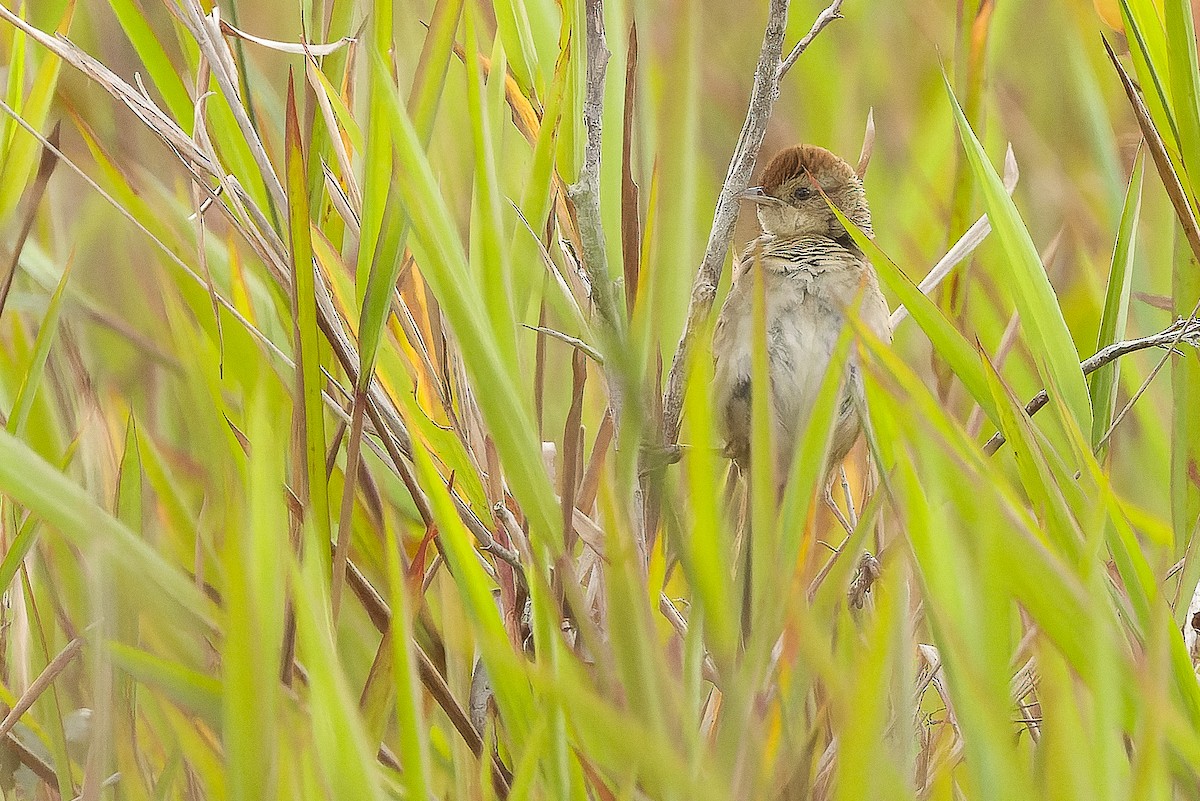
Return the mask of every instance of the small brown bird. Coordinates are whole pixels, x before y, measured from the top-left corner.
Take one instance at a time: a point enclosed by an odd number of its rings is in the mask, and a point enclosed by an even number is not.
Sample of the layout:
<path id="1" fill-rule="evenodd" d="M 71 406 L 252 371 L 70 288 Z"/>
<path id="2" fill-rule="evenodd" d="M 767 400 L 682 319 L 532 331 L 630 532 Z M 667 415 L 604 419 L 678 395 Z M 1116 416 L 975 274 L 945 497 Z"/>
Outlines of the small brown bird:
<path id="1" fill-rule="evenodd" d="M 869 235 L 872 231 L 870 214 L 860 175 L 847 163 L 821 146 L 801 145 L 778 152 L 765 169 L 759 186 L 746 191 L 741 197 L 756 204 L 762 232 L 744 251 L 734 271 L 733 284 L 718 319 L 713 344 L 715 362 L 715 408 L 724 427 L 727 453 L 743 472 L 749 468 L 753 331 L 754 264 L 761 261 L 766 299 L 766 333 L 776 481 L 780 489 L 786 480 L 794 451 L 806 426 L 849 308 L 857 303 L 857 316 L 878 338 L 891 340 L 889 313 L 873 268 L 828 206 L 822 192 L 850 220 Z M 861 430 L 858 408 L 864 388 L 854 365 L 849 366 L 827 463 L 827 476 L 841 464 Z"/>

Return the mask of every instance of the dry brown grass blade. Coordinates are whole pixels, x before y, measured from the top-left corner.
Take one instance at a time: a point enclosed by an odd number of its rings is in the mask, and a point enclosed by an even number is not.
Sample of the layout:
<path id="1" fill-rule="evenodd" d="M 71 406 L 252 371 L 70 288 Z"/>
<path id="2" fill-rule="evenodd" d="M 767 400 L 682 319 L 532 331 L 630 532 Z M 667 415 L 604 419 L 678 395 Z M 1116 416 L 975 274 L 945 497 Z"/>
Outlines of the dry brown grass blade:
<path id="1" fill-rule="evenodd" d="M 1119 77 L 1160 177 L 1194 256 L 1200 261 L 1200 229 L 1183 187 L 1172 166 L 1163 141 L 1139 92 L 1106 38 L 1102 37 L 1105 49 Z"/>
<path id="2" fill-rule="evenodd" d="M 635 109 L 638 54 L 638 44 L 636 22 L 630 28 L 625 82 L 622 168 L 621 227 L 624 284 L 627 313 L 632 318 L 639 279 L 641 243 L 639 208 L 639 189 L 633 178 L 632 166 L 633 120 Z"/>
<path id="3" fill-rule="evenodd" d="M 189 136 L 145 95 L 126 82 L 104 65 L 62 36 L 55 36 L 33 26 L 0 3 L 0 17 L 22 31 L 31 38 L 97 83 L 125 105 L 180 156 L 211 177 L 220 178 L 220 168 L 198 150 Z"/>
<path id="4" fill-rule="evenodd" d="M 0 316 L 2 316 L 11 287 L 15 277 L 22 251 L 34 224 L 38 207 L 58 162 L 57 153 L 61 131 L 61 121 L 54 126 L 47 139 L 53 146 L 43 148 L 36 175 L 26 194 L 27 206 L 20 230 L 13 246 L 13 251 L 10 263 L 0 285 Z"/>
<path id="5" fill-rule="evenodd" d="M 580 488 L 579 496 L 577 500 L 577 507 L 586 513 L 590 510 L 596 501 L 601 475 L 607 452 L 615 433 L 615 425 L 611 414 L 606 414 L 602 420 L 594 442 L 592 452 Z"/>
<path id="6" fill-rule="evenodd" d="M 0 737 L 7 735 L 13 728 L 24 714 L 50 686 L 82 649 L 84 641 L 77 637 L 67 644 L 47 665 L 16 702 L 0 724 Z"/>
<path id="7" fill-rule="evenodd" d="M 564 531 L 567 552 L 570 553 L 575 540 L 573 520 L 578 488 L 580 459 L 582 452 L 582 414 L 583 398 L 587 374 L 584 354 L 577 349 L 572 352 L 572 398 L 564 426 L 560 491 Z"/>

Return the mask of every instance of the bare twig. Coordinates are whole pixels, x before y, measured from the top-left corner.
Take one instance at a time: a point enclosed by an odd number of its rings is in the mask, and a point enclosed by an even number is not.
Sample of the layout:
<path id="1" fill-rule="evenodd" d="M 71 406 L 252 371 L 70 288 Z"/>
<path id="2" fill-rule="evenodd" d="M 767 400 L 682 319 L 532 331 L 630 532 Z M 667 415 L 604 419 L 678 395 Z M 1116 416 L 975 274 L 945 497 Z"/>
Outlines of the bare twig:
<path id="1" fill-rule="evenodd" d="M 788 15 L 789 0 L 770 0 L 767 22 L 747 114 L 719 196 L 703 260 L 693 284 L 684 329 L 669 370 L 663 402 L 663 425 L 664 443 L 668 446 L 676 444 L 679 435 L 683 401 L 685 373 L 704 320 L 709 316 L 739 213 L 738 195 L 748 187 L 771 114 L 779 93 L 779 83 L 784 71 L 781 57 Z M 831 6 L 835 13 L 842 0 L 836 0 Z"/>
<path id="2" fill-rule="evenodd" d="M 1104 438 L 1108 438 L 1117 425 L 1159 370 L 1166 359 L 1182 343 L 1200 348 L 1200 318 L 1194 316 L 1178 320 L 1165 330 L 1142 338 L 1117 342 L 1102 349 L 1081 364 L 1082 371 L 1086 375 L 1115 360 L 1131 353 L 1155 347 L 1167 347 L 1163 359 L 1147 379 L 1143 386 L 1114 420 Z M 1044 388 L 1025 407 L 1026 413 L 1031 416 L 1045 406 L 1049 399 Z M 984 446 L 985 453 L 992 456 L 1006 441 L 1002 433 L 997 433 Z"/>
<path id="3" fill-rule="evenodd" d="M 1105 50 L 1118 74 L 1153 160 L 1189 245 L 1196 258 L 1200 260 L 1200 224 L 1193 213 L 1186 194 L 1172 165 L 1164 143 L 1136 86 L 1124 69 L 1106 37 L 1102 37 Z"/>
<path id="4" fill-rule="evenodd" d="M 579 350 L 598 364 L 603 365 L 605 361 L 603 354 L 581 339 L 569 335 L 560 331 L 543 326 L 533 326 L 522 324 L 525 328 L 561 341 Z"/>
<path id="5" fill-rule="evenodd" d="M 778 75 L 780 79 L 787 73 L 824 28 L 835 20 L 841 19 L 840 8 L 844 0 L 835 0 L 820 13 L 807 34 L 799 40 L 779 66 Z"/>
<path id="6" fill-rule="evenodd" d="M 603 12 L 603 0 L 587 0 L 585 8 L 587 41 L 586 85 L 584 103 L 584 121 L 586 132 L 583 166 L 576 182 L 568 187 L 567 193 L 575 209 L 582 250 L 582 259 L 591 287 L 591 295 L 601 318 L 612 331 L 620 330 L 622 320 L 616 300 L 616 286 L 608 274 L 605 239 L 600 210 L 600 169 L 605 72 L 610 55 L 605 39 Z"/>
<path id="7" fill-rule="evenodd" d="M 48 664 L 17 701 L 0 724 L 0 738 L 8 734 L 24 714 L 50 686 L 54 680 L 80 652 L 85 642 L 77 637 L 67 644 Z"/>

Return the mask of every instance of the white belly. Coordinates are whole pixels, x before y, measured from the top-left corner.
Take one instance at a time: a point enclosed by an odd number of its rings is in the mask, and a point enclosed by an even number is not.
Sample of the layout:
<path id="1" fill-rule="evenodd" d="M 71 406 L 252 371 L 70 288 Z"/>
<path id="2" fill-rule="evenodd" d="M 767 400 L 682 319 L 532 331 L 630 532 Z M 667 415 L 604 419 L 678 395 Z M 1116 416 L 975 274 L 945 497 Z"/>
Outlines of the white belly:
<path id="1" fill-rule="evenodd" d="M 807 273 L 788 274 L 766 271 L 766 333 L 776 480 L 781 483 L 786 477 L 796 445 L 802 438 L 845 321 L 845 307 L 863 292 L 860 313 L 864 322 L 880 336 L 888 337 L 887 308 L 873 280 L 864 289 L 862 269 L 825 271 L 815 276 Z M 755 337 L 752 316 L 753 274 L 745 274 L 732 289 L 723 309 L 714 343 L 716 366 L 714 385 L 715 407 L 727 438 L 729 455 L 744 469 L 748 466 L 750 431 L 750 385 Z M 854 375 L 843 390 L 846 402 L 834 428 L 829 467 L 842 460 L 857 436 L 860 424 L 851 397 L 862 392 L 860 381 Z"/>

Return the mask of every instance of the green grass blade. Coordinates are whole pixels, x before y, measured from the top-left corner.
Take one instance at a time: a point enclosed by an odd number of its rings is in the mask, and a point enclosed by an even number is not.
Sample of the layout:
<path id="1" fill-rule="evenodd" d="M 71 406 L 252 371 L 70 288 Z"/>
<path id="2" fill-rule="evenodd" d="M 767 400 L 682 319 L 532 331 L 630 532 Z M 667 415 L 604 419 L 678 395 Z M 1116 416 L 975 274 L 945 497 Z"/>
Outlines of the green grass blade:
<path id="1" fill-rule="evenodd" d="M 1140 218 L 1142 187 L 1144 168 L 1144 155 L 1140 150 L 1133 167 L 1120 218 L 1118 233 L 1112 257 L 1097 343 L 1097 351 L 1121 339 L 1126 328 L 1136 246 L 1137 229 Z M 1112 422 L 1119 379 L 1120 362 L 1114 362 L 1101 368 L 1090 376 L 1090 389 L 1094 416 L 1091 437 L 1098 461 L 1103 462 L 1108 449 L 1107 443 L 1101 442 Z"/>
<path id="2" fill-rule="evenodd" d="M 516 79 L 526 95 L 532 98 L 541 87 L 542 81 L 537 52 L 524 0 L 496 0 L 492 5 L 500 38 Z"/>
<path id="3" fill-rule="evenodd" d="M 420 143 L 413 123 L 394 95 L 389 94 L 384 109 L 389 116 L 397 157 L 407 167 L 397 175 L 397 184 L 411 218 L 420 253 L 418 261 L 460 343 L 467 369 L 476 385 L 489 388 L 475 396 L 496 442 L 509 482 L 535 528 L 540 531 L 539 542 L 552 543 L 548 535 L 561 535 L 560 513 L 541 461 L 540 448 L 527 399 L 517 392 L 514 379 L 520 373 L 518 366 L 506 361 L 493 338 L 482 298 L 467 272 L 467 263 L 458 231 Z M 383 65 L 376 61 L 373 69 L 383 71 Z"/>
<path id="4" fill-rule="evenodd" d="M 78 547 L 88 550 L 94 557 L 111 561 L 116 574 L 139 584 L 150 583 L 163 593 L 162 600 L 148 592 L 144 596 L 147 606 L 169 599 L 200 622 L 210 625 L 214 617 L 213 604 L 177 568 L 169 564 L 146 543 L 95 503 L 82 488 L 71 481 L 11 434 L 4 432 L 0 434 L 0 491 L 58 530 Z M 171 614 L 178 616 L 180 610 L 177 606 Z"/>
<path id="5" fill-rule="evenodd" d="M 0 219 L 7 219 L 17 207 L 28 183 L 37 167 L 43 146 L 34 137 L 14 126 L 0 173 L 4 177 L 0 181 Z M 11 107 L 19 110 L 23 118 L 35 129 L 41 130 L 46 122 L 57 88 L 62 62 L 58 56 L 45 51 L 24 104 Z M 75 0 L 68 1 L 56 32 L 64 37 L 70 29 L 75 9 Z M 25 34 L 20 34 L 23 42 Z"/>
<path id="6" fill-rule="evenodd" d="M 294 594 L 299 648 L 299 655 L 308 672 L 307 704 L 315 753 L 321 772 L 333 798 L 360 799 L 364 801 L 382 801 L 385 797 L 375 756 L 377 747 L 368 742 L 332 635 L 326 566 L 329 552 L 328 541 L 306 524 L 305 531 L 307 556 L 299 567 L 293 563 L 292 576 L 296 590 Z"/>
<path id="7" fill-rule="evenodd" d="M 58 329 L 59 318 L 66 287 L 71 274 L 74 257 L 73 252 L 64 266 L 60 280 L 50 298 L 45 315 L 35 340 L 34 351 L 30 365 L 22 379 L 21 385 L 6 425 L 6 430 L 17 437 L 22 436 L 35 397 L 41 385 L 47 359 Z"/>
<path id="8" fill-rule="evenodd" d="M 850 221 L 839 208 L 830 203 L 829 207 L 873 265 L 883 285 L 896 297 L 926 334 L 937 353 L 944 359 L 973 398 L 994 422 L 997 418 L 992 394 L 989 388 L 986 372 L 980 363 L 977 350 L 958 330 L 930 298 L 923 294 L 916 284 L 900 269 L 872 238 L 868 237 Z"/>
<path id="9" fill-rule="evenodd" d="M 300 496 L 322 542 L 328 542 L 332 538 L 328 489 L 325 470 L 326 448 L 322 393 L 325 383 L 320 361 L 320 333 L 318 329 L 316 302 L 316 278 L 310 224 L 306 169 L 295 99 L 294 82 L 289 78 L 286 137 L 286 176 L 292 274 L 292 301 L 296 379 L 294 423 L 302 449 L 303 458 L 297 472 L 305 477 Z M 328 547 L 318 550 L 328 567 L 330 558 Z"/>
<path id="10" fill-rule="evenodd" d="M 145 13 L 135 0 L 109 0 L 109 4 L 129 40 L 142 62 L 153 84 L 160 92 L 172 117 L 186 133 L 191 134 L 194 123 L 193 103 L 177 66 L 173 64 L 164 47 L 163 42 L 150 25 Z"/>
<path id="11" fill-rule="evenodd" d="M 1197 41 L 1191 4 L 1185 0 L 1164 0 L 1164 23 L 1167 47 L 1167 71 L 1170 77 L 1170 91 L 1175 120 L 1178 125 L 1179 144 L 1185 170 L 1190 163 L 1192 171 L 1200 165 L 1200 72 L 1197 61 Z M 1192 181 L 1182 181 L 1191 191 Z"/>
<path id="12" fill-rule="evenodd" d="M 1060 387 L 1076 424 L 1083 430 L 1090 430 L 1092 419 L 1091 405 L 1078 354 L 1065 321 L 1054 289 L 1050 283 L 1029 232 L 978 139 L 965 118 L 947 78 L 943 76 L 963 145 L 981 188 L 991 225 L 1005 252 L 1017 306 L 1036 365 L 1046 384 Z"/>
<path id="13" fill-rule="evenodd" d="M 400 544 L 389 528 L 385 543 L 385 559 L 389 585 L 391 589 L 391 624 L 392 672 L 396 693 L 396 721 L 400 734 L 400 757 L 406 769 L 402 776 L 410 798 L 426 798 L 431 794 L 430 761 L 426 721 L 423 714 L 421 693 L 412 646 L 413 636 L 411 614 L 412 605 L 400 563 Z"/>

